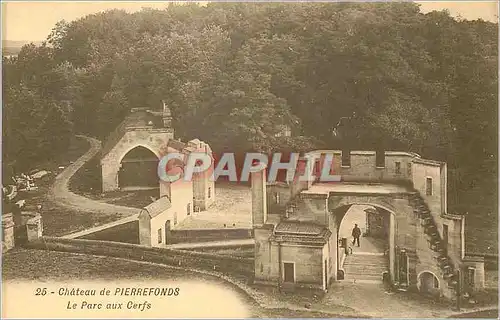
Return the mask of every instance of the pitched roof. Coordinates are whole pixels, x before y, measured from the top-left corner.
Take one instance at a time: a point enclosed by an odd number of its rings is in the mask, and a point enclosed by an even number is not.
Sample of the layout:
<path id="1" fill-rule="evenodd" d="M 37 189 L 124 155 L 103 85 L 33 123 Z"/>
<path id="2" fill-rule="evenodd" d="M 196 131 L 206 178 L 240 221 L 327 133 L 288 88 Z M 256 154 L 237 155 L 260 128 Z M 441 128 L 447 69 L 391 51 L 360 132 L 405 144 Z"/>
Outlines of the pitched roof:
<path id="1" fill-rule="evenodd" d="M 276 226 L 275 233 L 297 234 L 304 235 L 318 235 L 322 233 L 326 228 L 321 225 L 309 222 L 293 221 L 286 221 L 280 223 Z"/>
<path id="2" fill-rule="evenodd" d="M 166 196 L 164 196 L 152 203 L 143 208 L 145 209 L 144 210 L 148 212 L 149 216 L 152 218 L 160 214 L 171 207 L 171 203 L 170 199 Z"/>
<path id="3" fill-rule="evenodd" d="M 290 221 L 286 221 L 278 224 L 275 229 L 271 238 L 272 241 L 281 242 L 288 242 L 302 244 L 323 246 L 322 245 L 326 244 L 332 233 L 329 229 L 321 225 L 310 222 Z"/>

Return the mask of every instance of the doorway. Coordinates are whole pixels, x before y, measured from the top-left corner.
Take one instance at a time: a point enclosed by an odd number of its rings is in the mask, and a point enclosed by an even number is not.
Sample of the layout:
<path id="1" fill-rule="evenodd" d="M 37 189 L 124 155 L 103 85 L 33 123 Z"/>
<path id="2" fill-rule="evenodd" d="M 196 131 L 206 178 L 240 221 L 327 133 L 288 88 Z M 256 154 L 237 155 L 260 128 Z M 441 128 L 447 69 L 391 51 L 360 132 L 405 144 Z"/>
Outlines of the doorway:
<path id="1" fill-rule="evenodd" d="M 119 187 L 134 190 L 146 189 L 159 187 L 158 166 L 159 161 L 157 157 L 153 152 L 146 148 L 141 146 L 137 146 L 128 152 L 122 159 L 120 163 L 120 169 L 118 173 L 118 179 Z"/>
<path id="2" fill-rule="evenodd" d="M 285 262 L 283 263 L 284 271 L 284 282 L 287 283 L 294 283 L 295 281 L 295 264 L 290 262 Z"/>
<path id="3" fill-rule="evenodd" d="M 392 266 L 394 266 L 393 241 L 394 234 L 392 226 L 393 222 L 391 213 L 384 209 L 367 204 L 354 204 L 340 210 L 341 218 L 338 231 L 338 237 L 342 239 L 337 252 L 339 252 L 338 268 L 343 271 L 344 280 L 356 282 L 377 283 L 382 284 L 385 273 L 393 274 Z M 359 246 L 354 244 L 353 232 L 360 234 Z"/>
<path id="4" fill-rule="evenodd" d="M 440 294 L 439 287 L 440 289 L 440 284 L 439 280 L 433 273 L 429 271 L 426 271 L 421 273 L 418 277 L 418 288 L 420 292 L 426 295 L 437 296 Z"/>

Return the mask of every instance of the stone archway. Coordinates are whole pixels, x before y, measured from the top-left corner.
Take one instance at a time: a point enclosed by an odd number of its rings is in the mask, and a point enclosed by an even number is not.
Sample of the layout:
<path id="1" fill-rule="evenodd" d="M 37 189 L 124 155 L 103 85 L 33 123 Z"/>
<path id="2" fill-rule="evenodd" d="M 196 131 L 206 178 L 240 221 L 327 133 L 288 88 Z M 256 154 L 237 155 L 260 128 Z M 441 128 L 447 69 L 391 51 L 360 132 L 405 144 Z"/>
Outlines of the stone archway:
<path id="1" fill-rule="evenodd" d="M 394 281 L 395 276 L 395 258 L 396 252 L 395 248 L 396 228 L 396 213 L 387 207 L 382 205 L 368 202 L 353 202 L 348 204 L 344 204 L 330 211 L 332 215 L 333 224 L 330 224 L 330 229 L 334 233 L 333 235 L 336 239 L 338 244 L 340 240 L 339 235 L 341 226 L 349 211 L 352 207 L 361 206 L 372 208 L 385 217 L 386 221 L 385 228 L 388 230 L 384 230 L 387 236 L 384 242 L 384 248 L 380 251 L 372 253 L 373 252 L 366 252 L 363 254 L 374 255 L 372 256 L 378 255 L 382 256 L 381 260 L 386 260 L 387 266 L 387 270 L 389 273 L 391 281 Z M 341 269 L 343 252 L 336 250 L 337 269 L 343 272 L 346 277 L 348 277 L 346 270 Z M 380 280 L 382 280 L 382 271 L 380 275 Z M 349 237 L 348 242 L 351 240 Z"/>
<path id="2" fill-rule="evenodd" d="M 120 167 L 118 173 L 118 185 L 120 189 L 136 189 L 159 188 L 158 166 L 159 160 L 157 155 L 148 148 L 139 145 L 128 150 L 120 160 Z"/>
<path id="3" fill-rule="evenodd" d="M 432 271 L 427 270 L 419 273 L 417 277 L 417 287 L 418 291 L 426 295 L 435 296 L 440 296 L 440 289 L 441 285 L 440 280 Z"/>

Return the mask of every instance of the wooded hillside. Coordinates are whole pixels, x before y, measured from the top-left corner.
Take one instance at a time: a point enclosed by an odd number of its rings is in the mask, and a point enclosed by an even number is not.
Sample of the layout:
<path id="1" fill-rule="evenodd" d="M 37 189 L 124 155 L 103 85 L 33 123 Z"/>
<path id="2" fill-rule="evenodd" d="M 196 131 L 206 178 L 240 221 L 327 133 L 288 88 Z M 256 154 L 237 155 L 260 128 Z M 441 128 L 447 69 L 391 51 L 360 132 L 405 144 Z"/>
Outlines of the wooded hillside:
<path id="1" fill-rule="evenodd" d="M 17 57 L 4 60 L 3 156 L 4 172 L 24 170 L 65 150 L 72 134 L 82 133 L 104 139 L 133 107 L 160 107 L 163 99 L 172 108 L 176 136 L 185 139 L 198 137 L 210 143 L 217 152 L 229 147 L 233 151 L 256 150 L 265 152 L 319 148 L 379 149 L 413 151 L 423 156 L 449 162 L 450 207 L 460 211 L 475 210 L 496 210 L 497 180 L 498 24 L 482 21 L 457 21 L 444 12 L 420 13 L 417 3 L 212 3 L 203 8 L 195 4 L 171 7 L 162 11 L 150 9 L 131 14 L 119 10 L 91 15 L 74 22 L 59 22 L 43 46 L 25 45 Z M 285 123 L 295 130 L 292 138 L 274 137 Z M 341 125 L 333 137 L 332 129 L 342 117 Z"/>

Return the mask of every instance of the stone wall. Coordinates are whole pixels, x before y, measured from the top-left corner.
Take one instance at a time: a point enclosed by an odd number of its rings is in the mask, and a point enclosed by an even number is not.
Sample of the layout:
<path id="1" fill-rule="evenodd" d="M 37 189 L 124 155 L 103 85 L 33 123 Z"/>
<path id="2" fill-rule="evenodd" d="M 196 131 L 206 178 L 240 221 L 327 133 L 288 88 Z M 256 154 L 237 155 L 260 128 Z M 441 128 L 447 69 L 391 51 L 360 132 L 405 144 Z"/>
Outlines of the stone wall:
<path id="1" fill-rule="evenodd" d="M 299 286 L 323 289 L 323 253 L 323 248 L 318 246 L 318 248 L 289 245 L 282 244 L 281 247 L 281 260 L 282 264 L 286 262 L 294 263 L 295 267 L 295 285 Z M 282 273 L 284 272 L 282 268 Z"/>
<path id="2" fill-rule="evenodd" d="M 280 222 L 281 217 L 285 215 L 287 205 L 291 200 L 291 190 L 289 186 L 284 183 L 276 182 L 278 183 L 268 184 L 267 187 L 267 198 L 266 202 L 267 206 L 267 222 L 272 224 L 276 224 Z"/>
<path id="3" fill-rule="evenodd" d="M 122 258 L 140 261 L 146 261 L 168 265 L 222 272 L 228 274 L 240 276 L 246 276 L 250 279 L 253 275 L 253 259 L 236 257 L 225 256 L 209 253 L 167 249 L 163 248 L 153 248 L 139 245 L 105 241 L 74 239 L 68 239 L 53 237 L 43 237 L 36 241 L 30 242 L 27 247 L 45 250 L 82 253 Z"/>
<path id="4" fill-rule="evenodd" d="M 276 250 L 271 245 L 269 239 L 273 231 L 273 225 L 265 225 L 264 227 L 254 228 L 255 250 L 255 255 L 254 253 L 255 261 L 254 269 L 255 275 L 255 281 L 265 283 L 271 283 L 277 285 L 278 281 L 276 276 L 279 274 L 277 260 L 278 256 Z"/>
<path id="5" fill-rule="evenodd" d="M 151 151 L 160 159 L 162 155 L 167 154 L 167 144 L 169 139 L 173 139 L 174 131 L 169 128 L 161 128 L 159 129 L 145 128 L 141 130 L 137 128 L 133 128 L 128 130 L 112 149 L 101 159 L 102 184 L 102 191 L 105 192 L 116 190 L 119 188 L 118 181 L 118 172 L 120 168 L 120 163 L 124 156 L 131 150 L 139 146 L 145 147 Z"/>
<path id="6" fill-rule="evenodd" d="M 189 216 L 194 213 L 193 196 L 193 180 L 186 181 L 182 178 L 172 183 L 161 183 L 161 185 L 168 185 L 169 194 L 167 195 L 171 201 L 171 207 L 152 217 L 146 212 L 142 212 L 139 216 L 139 240 L 141 244 L 156 247 L 160 247 L 172 243 L 171 229 L 172 231 Z"/>
<path id="7" fill-rule="evenodd" d="M 413 159 L 419 159 L 418 155 L 411 153 L 404 152 L 386 151 L 384 154 L 384 166 L 378 167 L 376 161 L 377 156 L 375 151 L 350 151 L 350 165 L 342 165 L 342 151 L 336 150 L 318 150 L 308 154 L 314 159 L 318 159 L 322 164 L 325 154 L 333 154 L 333 162 L 330 170 L 332 175 L 342 175 L 342 181 L 368 181 L 391 182 L 406 182 L 411 181 L 412 173 L 411 167 Z M 321 172 L 321 165 L 319 171 Z"/>
<path id="8" fill-rule="evenodd" d="M 465 289 L 470 293 L 475 293 L 480 291 L 485 288 L 485 270 L 484 263 L 485 259 L 482 257 L 477 257 L 466 256 L 464 258 L 464 262 L 463 266 L 462 271 L 463 280 Z M 474 271 L 474 275 L 473 279 L 474 285 L 472 286 L 468 286 L 467 282 L 467 275 L 471 267 Z"/>
<path id="9" fill-rule="evenodd" d="M 443 184 L 444 180 L 442 176 L 442 163 L 426 160 L 418 160 L 413 163 L 412 170 L 413 179 L 412 180 L 414 188 L 418 191 L 429 207 L 436 222 L 440 222 L 440 218 L 441 214 L 446 212 L 444 204 L 445 199 L 442 194 L 446 194 L 446 185 Z M 432 195 L 426 195 L 427 187 L 427 179 L 431 179 L 432 183 Z"/>
<path id="10" fill-rule="evenodd" d="M 171 226 L 174 230 L 178 224 L 185 220 L 188 215 L 192 215 L 194 211 L 193 198 L 193 181 L 186 181 L 182 178 L 171 184 L 171 198 L 170 198 L 172 207 L 169 210 L 169 216 L 165 215 L 159 220 L 163 219 L 162 223 L 164 224 L 166 220 L 171 220 Z M 174 219 L 174 216 L 177 216 L 177 219 Z"/>
<path id="11" fill-rule="evenodd" d="M 219 241 L 239 239 L 251 239 L 253 236 L 253 229 L 229 229 L 202 229 L 180 230 L 171 230 L 171 240 L 168 244 L 183 243 L 202 242 L 215 241 Z"/>
<path id="12" fill-rule="evenodd" d="M 289 219 L 296 221 L 312 222 L 328 226 L 328 194 L 301 194 L 300 197 L 301 201 L 298 203 L 297 207 L 292 214 L 289 215 Z"/>

